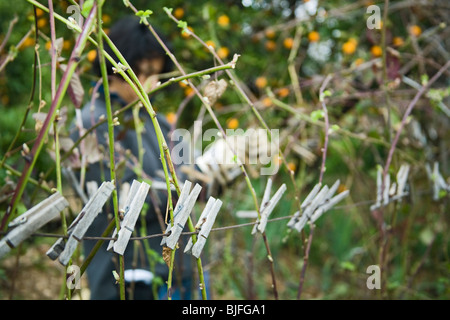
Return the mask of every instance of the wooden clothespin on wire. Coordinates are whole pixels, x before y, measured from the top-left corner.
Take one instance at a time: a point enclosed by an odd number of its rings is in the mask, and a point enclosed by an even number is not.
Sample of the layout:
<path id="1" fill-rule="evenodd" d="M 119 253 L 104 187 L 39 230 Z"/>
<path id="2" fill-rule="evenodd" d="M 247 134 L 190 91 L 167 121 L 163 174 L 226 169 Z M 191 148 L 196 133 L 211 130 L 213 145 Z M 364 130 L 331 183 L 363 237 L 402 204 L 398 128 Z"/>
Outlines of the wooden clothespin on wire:
<path id="1" fill-rule="evenodd" d="M 173 216 L 173 225 L 169 224 L 162 239 L 161 244 L 163 246 L 165 246 L 173 250 L 178 242 L 180 235 L 195 204 L 202 188 L 199 184 L 196 184 L 190 192 L 192 184 L 190 181 L 186 180 L 181 191 L 180 196 L 176 205 L 174 209 Z"/>
<path id="2" fill-rule="evenodd" d="M 32 235 L 37 230 L 52 220 L 59 216 L 60 212 L 70 205 L 65 198 L 58 192 L 57 192 L 33 207 L 23 214 L 11 221 L 8 226 L 14 229 L 7 234 L 0 242 L 0 258 L 7 254 L 11 249 L 16 247 L 23 241 Z"/>
<path id="3" fill-rule="evenodd" d="M 271 189 L 272 185 L 272 179 L 269 178 L 267 182 L 263 197 L 260 208 L 260 220 L 257 219 L 257 223 L 254 226 L 251 234 L 253 235 L 257 232 L 264 233 L 267 222 L 270 215 L 275 207 L 281 199 L 282 196 L 286 190 L 286 185 L 284 184 L 279 188 L 272 198 L 270 198 Z"/>
<path id="4" fill-rule="evenodd" d="M 112 245 L 114 252 L 123 255 L 128 244 L 136 223 L 146 199 L 150 188 L 150 185 L 144 182 L 139 182 L 134 180 L 130 189 L 124 214 L 124 217 L 118 232 L 115 229 L 115 234 L 117 234 L 117 240 L 111 240 L 108 246 Z"/>
<path id="5" fill-rule="evenodd" d="M 210 197 L 199 219 L 199 221 L 195 227 L 199 232 L 196 242 L 194 244 L 191 236 L 188 243 L 185 248 L 184 253 L 191 253 L 194 257 L 199 258 L 213 225 L 217 215 L 222 205 L 222 201 L 221 200 Z"/>
<path id="6" fill-rule="evenodd" d="M 379 165 L 377 172 L 377 194 L 376 203 L 371 206 L 370 209 L 372 211 L 384 206 L 388 205 L 390 202 L 397 201 L 409 194 L 406 190 L 407 182 L 409 171 L 409 165 L 402 165 L 399 170 L 396 177 L 396 182 L 391 183 L 389 174 L 386 175 L 384 183 L 384 189 L 381 188 L 383 183 L 382 178 L 383 170 Z"/>
<path id="7" fill-rule="evenodd" d="M 301 216 L 299 211 L 297 211 L 287 224 L 289 228 L 297 230 L 299 233 L 303 229 L 307 222 L 313 223 L 324 213 L 329 210 L 349 194 L 348 189 L 335 196 L 334 195 L 338 188 L 341 181 L 337 180 L 330 189 L 326 184 L 322 189 L 321 184 L 317 184 L 301 204 Z"/>
<path id="8" fill-rule="evenodd" d="M 69 238 L 64 245 L 58 238 L 59 243 L 55 246 L 54 250 L 50 249 L 47 253 L 50 258 L 59 256 L 59 261 L 63 266 L 67 265 L 73 254 L 79 242 L 81 242 L 86 232 L 94 220 L 101 211 L 106 201 L 107 201 L 115 187 L 113 182 L 103 182 L 102 184 L 84 207 L 72 224 Z M 58 253 L 63 248 L 62 252 Z"/>

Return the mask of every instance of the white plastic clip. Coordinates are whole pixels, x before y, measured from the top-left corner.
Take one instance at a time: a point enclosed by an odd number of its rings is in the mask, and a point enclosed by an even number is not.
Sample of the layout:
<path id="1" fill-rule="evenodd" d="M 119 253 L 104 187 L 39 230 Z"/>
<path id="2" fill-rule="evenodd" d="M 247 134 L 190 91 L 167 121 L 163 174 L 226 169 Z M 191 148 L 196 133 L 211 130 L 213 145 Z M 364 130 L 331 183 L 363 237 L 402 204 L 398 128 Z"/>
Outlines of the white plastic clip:
<path id="1" fill-rule="evenodd" d="M 300 217 L 300 211 L 297 211 L 288 223 L 288 227 L 296 230 L 299 232 L 303 229 L 307 222 L 313 223 L 324 213 L 329 210 L 349 194 L 348 189 L 333 197 L 339 186 L 340 182 L 338 179 L 330 189 L 326 184 L 320 191 L 321 185 L 317 184 L 304 200 L 301 206 L 302 214 Z"/>
<path id="2" fill-rule="evenodd" d="M 257 222 L 254 226 L 251 234 L 254 235 L 258 230 L 260 233 L 264 233 L 267 222 L 269 217 L 276 205 L 280 200 L 282 196 L 286 190 L 286 185 L 284 184 L 280 187 L 271 199 L 269 201 L 271 189 L 272 181 L 269 177 L 266 187 L 261 204 L 260 211 L 261 220 Z"/>
<path id="3" fill-rule="evenodd" d="M 132 185 L 129 198 L 132 197 L 132 199 L 128 209 L 122 222 L 121 227 L 118 233 L 118 239 L 114 243 L 113 248 L 116 253 L 123 255 L 128 244 L 138 218 L 144 204 L 150 188 L 150 185 L 142 181 L 139 186 L 137 193 L 133 194 L 134 190 Z"/>
<path id="4" fill-rule="evenodd" d="M 433 200 L 435 201 L 439 200 L 440 196 L 440 191 L 443 190 L 450 192 L 450 184 L 447 184 L 445 180 L 439 171 L 439 166 L 438 162 L 434 162 L 433 169 L 433 171 L 431 171 L 430 165 L 427 163 L 425 167 L 429 178 L 433 183 Z"/>
<path id="5" fill-rule="evenodd" d="M 185 248 L 184 253 L 192 253 L 192 255 L 198 259 L 200 256 L 202 251 L 213 225 L 217 215 L 222 205 L 222 201 L 221 200 L 210 197 L 199 219 L 199 221 L 195 227 L 196 230 L 200 230 L 197 239 L 194 245 L 192 238 L 190 238 L 188 243 Z"/>
<path id="6" fill-rule="evenodd" d="M 173 250 L 175 247 L 188 218 L 194 206 L 202 188 L 199 184 L 196 184 L 191 192 L 189 192 L 192 184 L 190 181 L 185 181 L 182 191 L 181 191 L 179 199 L 175 207 L 173 215 L 174 217 L 173 226 L 170 224 L 167 228 L 165 233 L 167 234 L 170 230 L 170 235 L 163 237 L 161 244 L 166 246 Z"/>
<path id="7" fill-rule="evenodd" d="M 0 242 L 0 258 L 9 252 L 13 248 L 29 237 L 37 230 L 58 216 L 60 212 L 70 205 L 65 198 L 59 193 L 57 192 L 36 205 L 23 214 L 11 221 L 7 226 L 15 228 L 7 234 Z"/>
<path id="8" fill-rule="evenodd" d="M 73 228 L 68 240 L 64 247 L 64 249 L 59 256 L 59 262 L 65 266 L 69 261 L 79 242 L 81 242 L 84 235 L 94 220 L 101 211 L 105 203 L 110 196 L 114 188 L 114 184 L 111 182 L 103 182 L 99 189 L 96 192 L 90 199 L 79 214 L 76 219 L 76 224 Z"/>
<path id="9" fill-rule="evenodd" d="M 372 211 L 382 206 L 386 206 L 391 202 L 399 200 L 407 195 L 406 186 L 407 181 L 409 172 L 409 165 L 402 165 L 399 170 L 396 177 L 397 182 L 393 182 L 391 186 L 390 175 L 386 175 L 384 184 L 384 188 L 382 191 L 382 176 L 383 170 L 379 165 L 377 172 L 377 194 L 376 203 L 371 206 L 370 209 Z"/>

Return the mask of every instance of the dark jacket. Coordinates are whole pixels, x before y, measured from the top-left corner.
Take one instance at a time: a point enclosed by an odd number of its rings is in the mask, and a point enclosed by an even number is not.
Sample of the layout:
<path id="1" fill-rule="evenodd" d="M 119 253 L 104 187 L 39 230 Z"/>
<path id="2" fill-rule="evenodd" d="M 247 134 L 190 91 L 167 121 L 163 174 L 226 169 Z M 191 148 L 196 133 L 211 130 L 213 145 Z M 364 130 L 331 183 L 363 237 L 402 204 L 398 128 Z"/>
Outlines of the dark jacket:
<path id="1" fill-rule="evenodd" d="M 119 299 L 119 287 L 114 278 L 112 271 L 119 270 L 117 254 L 106 251 L 108 241 L 105 241 L 87 269 L 88 280 L 91 293 L 91 299 Z M 138 142 L 131 108 L 119 117 L 120 125 L 114 127 L 116 165 L 125 158 L 128 165 L 122 163 L 117 170 L 116 183 L 117 189 L 126 182 L 132 183 L 136 176 L 132 169 L 135 165 L 129 156 L 124 155 L 124 150 L 130 150 L 133 156 L 138 160 Z M 162 169 L 159 147 L 153 125 L 150 117 L 144 108 L 141 108 L 139 117 L 144 125 L 144 131 L 142 135 L 142 144 L 145 151 L 143 163 L 143 169 L 146 175 L 153 179 L 165 181 L 157 177 L 157 171 Z M 108 142 L 108 126 L 106 122 L 95 129 L 99 145 L 103 146 L 104 154 L 102 166 L 99 162 L 88 164 L 86 172 L 86 182 L 94 180 L 100 186 L 103 181 L 110 181 L 109 153 Z M 163 233 L 165 227 L 163 221 L 166 210 L 167 191 L 160 191 L 156 192 L 151 190 L 152 197 L 147 198 L 148 210 L 146 214 L 147 235 Z M 158 262 L 154 270 L 150 270 L 144 245 L 135 249 L 136 241 L 130 241 L 124 255 L 125 259 L 125 270 L 136 268 L 149 270 L 166 281 L 168 273 L 168 267 L 163 263 Z M 86 130 L 92 127 L 102 115 L 106 117 L 106 107 L 103 94 L 94 101 L 94 109 L 89 102 L 82 109 L 83 126 Z M 176 254 L 173 286 L 182 279 L 192 275 L 192 260 L 189 256 L 180 254 L 178 249 Z M 96 218 L 85 236 L 100 236 L 106 228 L 113 217 L 106 214 L 113 212 L 112 201 L 110 201 L 103 212 Z M 171 128 L 164 116 L 158 114 L 157 119 L 167 142 L 169 145 L 168 135 Z M 161 237 L 156 237 L 147 240 L 151 249 L 161 254 L 162 249 L 160 245 Z M 85 257 L 89 254 L 97 241 L 85 240 L 83 244 Z M 113 111 L 125 105 L 119 97 L 112 95 Z M 79 131 L 74 127 L 71 136 L 75 142 L 79 137 Z M 140 236 L 141 224 L 141 218 L 139 216 L 135 229 Z M 158 217 L 154 206 L 159 206 L 162 217 Z M 134 298 L 139 298 L 137 292 Z M 159 203 L 155 204 L 156 197 Z"/>

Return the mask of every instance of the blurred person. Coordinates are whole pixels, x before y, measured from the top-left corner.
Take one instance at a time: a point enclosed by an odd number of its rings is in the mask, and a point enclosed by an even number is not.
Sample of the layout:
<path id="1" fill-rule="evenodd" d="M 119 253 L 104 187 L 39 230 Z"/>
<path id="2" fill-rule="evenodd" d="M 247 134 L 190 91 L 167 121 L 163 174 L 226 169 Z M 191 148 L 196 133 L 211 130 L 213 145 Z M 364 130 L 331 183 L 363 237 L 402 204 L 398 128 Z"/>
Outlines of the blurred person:
<path id="1" fill-rule="evenodd" d="M 128 16 L 117 21 L 110 30 L 108 35 L 134 71 L 141 83 L 150 86 L 156 82 L 158 74 L 171 71 L 172 62 L 146 26 L 140 23 L 136 16 Z M 168 293 L 163 285 L 158 285 L 157 298 L 151 285 L 159 276 L 164 284 L 167 279 L 168 267 L 159 261 L 149 261 L 145 249 L 142 245 L 135 248 L 131 240 L 124 254 L 126 291 L 127 298 L 140 299 L 149 299 L 162 298 Z M 87 275 L 92 299 L 119 299 L 119 286 L 113 276 L 113 270 L 119 270 L 117 254 L 106 250 L 109 240 L 105 242 L 87 268 Z M 145 151 L 143 159 L 143 174 L 153 180 L 165 181 L 158 177 L 157 172 L 162 169 L 158 142 L 150 116 L 144 108 L 139 108 L 139 117 L 144 129 L 141 136 L 142 146 Z M 121 115 L 120 125 L 114 127 L 115 147 L 114 145 L 116 159 L 123 157 L 124 150 L 129 150 L 134 158 L 138 158 L 139 152 L 138 139 L 134 122 L 132 109 L 130 108 Z M 114 74 L 111 63 L 106 59 L 112 110 L 113 112 L 136 100 L 137 96 L 125 80 L 118 74 Z M 191 299 L 192 258 L 177 253 L 173 283 L 174 291 L 172 295 L 174 299 Z M 146 201 L 149 205 L 145 216 L 146 222 L 146 235 L 161 233 L 165 228 L 155 209 L 155 200 L 162 214 L 166 212 L 167 192 L 162 190 L 153 194 L 157 199 L 148 197 Z M 100 86 L 92 104 L 88 103 L 81 109 L 81 116 L 84 129 L 89 129 L 102 117 L 106 116 L 106 107 L 103 86 Z M 96 181 L 99 187 L 103 181 L 110 181 L 109 157 L 104 157 L 101 160 L 88 164 L 85 175 L 85 182 Z M 105 212 L 112 212 L 112 204 L 107 204 L 107 209 L 100 213 L 88 230 L 85 236 L 100 236 L 113 218 Z M 137 176 L 133 170 L 133 164 L 128 164 L 117 170 L 116 185 L 118 189 L 125 182 L 131 183 Z M 96 139 L 104 154 L 108 154 L 108 126 L 105 122 L 94 130 Z M 166 140 L 171 127 L 164 116 L 158 112 L 157 119 Z M 147 239 L 151 249 L 160 253 L 162 249 L 160 245 L 161 238 Z M 84 253 L 87 257 L 97 241 L 83 241 Z M 97 57 L 93 63 L 93 72 L 101 78 L 100 66 Z M 79 130 L 74 126 L 71 137 L 75 141 L 79 139 Z M 105 50 L 117 61 L 119 60 L 105 42 Z M 134 229 L 138 231 L 142 228 L 140 216 Z M 168 41 L 161 36 L 167 45 Z"/>

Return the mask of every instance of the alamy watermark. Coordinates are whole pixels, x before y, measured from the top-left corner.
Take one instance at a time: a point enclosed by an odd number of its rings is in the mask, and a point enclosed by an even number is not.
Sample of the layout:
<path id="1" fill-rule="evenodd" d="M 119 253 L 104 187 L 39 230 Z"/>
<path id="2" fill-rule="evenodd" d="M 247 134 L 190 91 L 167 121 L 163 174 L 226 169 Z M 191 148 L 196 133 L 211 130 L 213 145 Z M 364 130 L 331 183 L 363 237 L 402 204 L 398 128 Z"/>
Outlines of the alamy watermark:
<path id="1" fill-rule="evenodd" d="M 366 285 L 369 290 L 377 289 L 381 289 L 381 270 L 379 266 L 377 265 L 371 265 L 367 267 L 366 272 L 368 274 L 372 274 L 367 278 Z"/>
<path id="2" fill-rule="evenodd" d="M 368 29 L 381 29 L 382 26 L 381 21 L 381 11 L 379 7 L 380 6 L 374 5 L 369 5 L 366 10 L 366 14 L 370 14 L 366 21 L 366 25 Z"/>
<path id="3" fill-rule="evenodd" d="M 81 274 L 80 267 L 76 265 L 71 265 L 67 267 L 66 276 L 66 285 L 69 290 L 77 289 L 81 289 L 81 281 L 80 283 Z"/>
<path id="4" fill-rule="evenodd" d="M 82 17 L 79 6 L 75 5 L 71 5 L 67 7 L 66 13 L 71 14 L 73 14 L 67 18 L 72 24 L 80 26 L 81 25 Z M 71 30 L 75 29 L 72 26 L 68 25 L 66 26 Z"/>
<path id="5" fill-rule="evenodd" d="M 208 129 L 203 132 L 202 121 L 194 121 L 193 135 L 188 129 L 175 129 L 170 136 L 171 149 L 171 156 L 172 160 L 175 165 L 189 165 L 194 164 L 201 165 L 203 162 L 211 166 L 220 165 L 227 167 L 231 167 L 236 166 L 242 163 L 257 165 L 261 165 L 260 175 L 272 175 L 278 172 L 279 166 L 279 162 L 277 158 L 279 151 L 279 129 L 271 129 L 269 133 L 266 129 L 227 129 L 225 133 L 227 137 L 223 137 L 222 132 L 215 128 Z M 202 152 L 202 146 L 196 148 L 195 144 L 197 140 L 203 143 L 210 143 Z"/>

